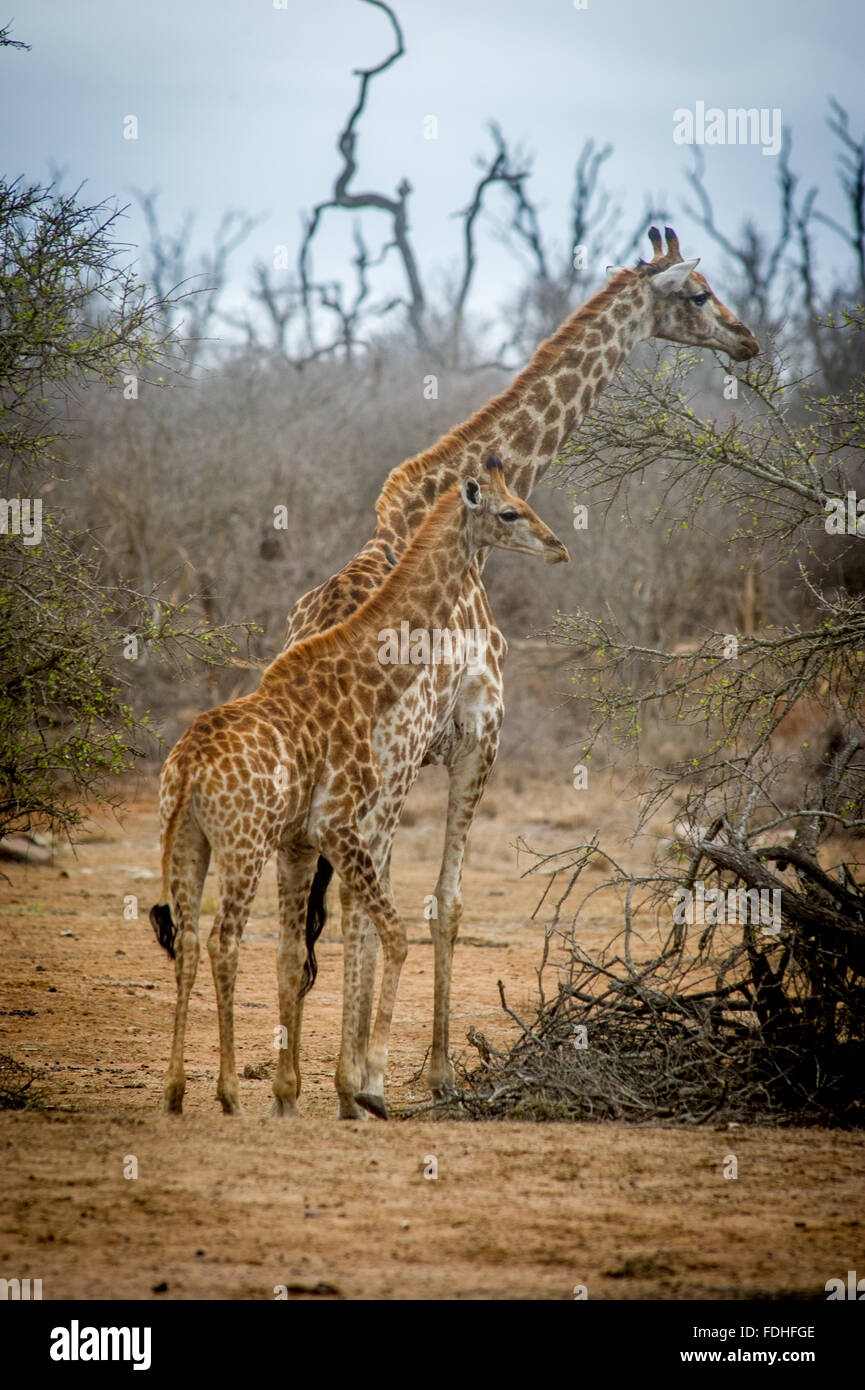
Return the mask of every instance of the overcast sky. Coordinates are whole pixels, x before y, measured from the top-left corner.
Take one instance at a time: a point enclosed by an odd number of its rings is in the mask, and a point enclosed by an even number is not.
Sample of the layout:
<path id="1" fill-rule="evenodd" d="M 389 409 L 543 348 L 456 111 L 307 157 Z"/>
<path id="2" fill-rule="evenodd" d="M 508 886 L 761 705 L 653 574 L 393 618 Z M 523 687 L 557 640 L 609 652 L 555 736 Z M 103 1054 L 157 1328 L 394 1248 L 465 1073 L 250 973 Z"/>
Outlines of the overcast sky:
<path id="1" fill-rule="evenodd" d="M 395 0 L 405 37 L 406 56 L 374 83 L 360 128 L 358 189 L 393 190 L 404 175 L 413 183 L 412 230 L 421 264 L 431 281 L 455 272 L 461 224 L 451 215 L 467 203 L 476 174 L 475 157 L 490 149 L 486 125 L 495 118 L 509 139 L 535 156 L 531 191 L 548 237 L 564 247 L 574 163 L 586 137 L 615 146 L 604 175 L 629 231 L 648 194 L 670 207 L 686 255 L 700 255 L 711 279 L 722 258 L 684 214 L 689 151 L 673 141 L 674 110 L 704 106 L 780 109 L 803 185 L 817 184 L 823 209 L 838 216 L 841 210 L 826 119 L 830 93 L 848 108 L 857 139 L 865 127 L 865 7 L 860 0 L 823 0 L 820 5 L 777 0 L 729 0 L 672 5 L 663 0 L 588 0 L 585 9 L 563 0 Z M 85 179 L 91 200 L 158 189 L 165 226 L 175 226 L 186 209 L 197 210 L 196 240 L 206 240 L 228 206 L 264 217 L 235 262 L 237 296 L 255 259 L 270 260 L 278 242 L 296 252 L 301 212 L 328 195 L 339 162 L 334 139 L 358 90 L 353 68 L 378 62 L 392 45 L 387 16 L 361 0 L 289 0 L 282 10 L 271 0 L 151 0 L 139 5 L 107 0 L 25 0 L 11 14 L 14 36 L 31 44 L 30 53 L 0 50 L 0 86 L 5 174 L 44 180 L 52 164 L 62 168 L 67 189 Z M 778 160 L 755 146 L 706 145 L 707 181 L 727 229 L 749 216 L 766 225 L 775 215 Z M 520 268 L 496 242 L 492 217 L 505 215 L 504 201 L 493 202 L 482 232 L 484 254 L 473 307 L 487 313 L 509 298 L 519 283 Z M 350 253 L 351 217 L 337 213 L 317 252 L 316 274 L 342 276 Z M 387 227 L 367 213 L 364 226 L 372 250 Z M 131 212 L 123 232 L 133 243 L 142 240 L 141 218 Z M 822 254 L 843 257 L 841 244 L 826 232 Z M 138 117 L 139 139 L 123 139 L 123 120 Z M 424 139 L 424 118 L 437 117 L 438 139 Z"/>

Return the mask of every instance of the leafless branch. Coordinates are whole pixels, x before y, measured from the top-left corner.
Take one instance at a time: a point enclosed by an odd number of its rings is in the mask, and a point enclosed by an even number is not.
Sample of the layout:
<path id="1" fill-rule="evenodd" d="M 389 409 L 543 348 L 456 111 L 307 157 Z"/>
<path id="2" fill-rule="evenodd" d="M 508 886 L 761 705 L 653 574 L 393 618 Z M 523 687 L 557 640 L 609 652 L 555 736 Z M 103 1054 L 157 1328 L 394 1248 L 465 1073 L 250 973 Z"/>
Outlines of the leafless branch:
<path id="1" fill-rule="evenodd" d="M 338 208 L 356 210 L 371 209 L 386 213 L 391 221 L 392 243 L 401 259 L 408 286 L 408 317 L 419 347 L 428 346 L 424 326 L 425 300 L 416 258 L 409 234 L 408 201 L 412 189 L 407 179 L 400 180 L 395 197 L 372 191 L 354 193 L 349 188 L 357 172 L 356 148 L 358 136 L 357 125 L 364 110 L 371 81 L 398 61 L 405 52 L 402 31 L 393 10 L 382 0 L 363 0 L 386 13 L 393 31 L 395 48 L 380 63 L 368 69 L 356 69 L 354 75 L 360 78 L 357 100 L 336 142 L 343 163 L 336 176 L 331 197 L 316 205 L 306 223 L 299 255 L 299 277 L 302 301 L 306 318 L 309 351 L 316 349 L 313 296 L 315 288 L 311 272 L 312 245 L 326 211 Z"/>

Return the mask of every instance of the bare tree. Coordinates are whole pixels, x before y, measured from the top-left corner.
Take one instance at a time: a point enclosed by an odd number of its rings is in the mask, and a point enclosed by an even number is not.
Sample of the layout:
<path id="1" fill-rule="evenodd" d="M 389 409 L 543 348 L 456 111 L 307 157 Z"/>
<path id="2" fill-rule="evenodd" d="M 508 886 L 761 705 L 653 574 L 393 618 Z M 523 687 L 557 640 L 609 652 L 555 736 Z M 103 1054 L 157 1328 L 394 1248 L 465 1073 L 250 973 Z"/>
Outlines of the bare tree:
<path id="1" fill-rule="evenodd" d="M 564 250 L 554 251 L 543 234 L 536 208 L 524 185 L 530 172 L 530 166 L 513 185 L 514 203 L 511 220 L 499 230 L 504 243 L 525 256 L 528 277 L 510 306 L 508 316 L 513 326 L 506 348 L 516 359 L 532 351 L 538 342 L 551 333 L 586 296 L 602 256 L 624 264 L 635 255 L 651 221 L 669 222 L 669 212 L 649 197 L 630 237 L 623 241 L 621 230 L 621 210 L 600 183 L 603 166 L 613 153 L 610 144 L 597 149 L 592 138 L 585 139 L 576 162 Z"/>
<path id="2" fill-rule="evenodd" d="M 839 235 L 853 255 L 858 273 L 858 294 L 865 300 L 865 136 L 857 142 L 850 133 L 848 112 L 833 98 L 829 99 L 834 115 L 826 122 L 840 143 L 841 149 L 838 158 L 841 185 L 845 195 L 850 224 L 849 230 L 818 209 L 814 214 L 815 218 Z"/>
<path id="3" fill-rule="evenodd" d="M 381 248 L 380 261 L 393 248 L 402 264 L 407 286 L 407 299 L 394 300 L 405 305 L 416 342 L 426 347 L 424 320 L 426 302 L 416 257 L 409 233 L 408 200 L 412 190 L 407 178 L 401 179 L 394 196 L 372 191 L 356 193 L 350 187 L 357 172 L 356 147 L 358 122 L 365 108 L 369 85 L 374 78 L 387 70 L 402 57 L 405 51 L 402 31 L 392 8 L 382 0 L 363 0 L 386 13 L 393 32 L 395 47 L 380 63 L 368 69 L 358 69 L 355 75 L 361 78 L 357 99 L 337 140 L 337 147 L 342 159 L 342 166 L 335 179 L 331 196 L 317 205 L 308 218 L 301 244 L 298 263 L 301 294 L 306 323 L 307 349 L 310 354 L 318 347 L 314 319 L 314 297 L 325 307 L 335 311 L 341 322 L 340 330 L 332 346 L 344 341 L 346 318 L 340 300 L 331 291 L 322 301 L 322 288 L 313 281 L 311 270 L 312 244 L 326 211 L 339 208 L 355 211 L 370 209 L 385 213 L 390 221 L 390 239 Z"/>
<path id="4" fill-rule="evenodd" d="M 168 232 L 160 224 L 157 209 L 158 192 L 144 193 L 136 190 L 135 195 L 143 213 L 148 233 L 148 251 L 145 274 L 165 308 L 166 320 L 171 328 L 181 332 L 186 356 L 193 363 L 199 358 L 213 325 L 220 313 L 222 296 L 226 288 L 231 257 L 247 238 L 260 219 L 232 210 L 224 212 L 214 234 L 212 248 L 195 262 L 190 259 L 190 242 L 195 224 L 195 214 L 187 211 L 175 233 Z M 196 286 L 193 281 L 205 281 Z"/>
<path id="5" fill-rule="evenodd" d="M 753 318 L 756 310 L 755 330 L 776 335 L 779 325 L 777 295 L 778 278 L 782 268 L 782 258 L 790 242 L 793 226 L 793 201 L 797 180 L 789 168 L 791 140 L 785 131 L 778 163 L 778 184 L 780 215 L 778 231 L 773 240 L 751 219 L 746 220 L 736 241 L 719 228 L 711 199 L 705 184 L 705 161 L 700 146 L 692 146 L 694 166 L 686 176 L 697 197 L 697 208 L 686 208 L 688 213 L 724 251 L 739 272 L 740 285 L 733 295 L 734 301 L 747 303 Z"/>
<path id="6" fill-rule="evenodd" d="M 827 386 L 835 390 L 844 388 L 861 364 L 838 354 L 839 338 L 832 330 L 834 317 L 856 301 L 865 302 L 865 136 L 858 142 L 850 132 L 848 112 L 832 97 L 827 125 L 838 143 L 839 181 L 847 213 L 848 226 L 823 212 L 818 205 L 819 189 L 813 185 L 798 197 L 800 178 L 790 167 L 792 141 L 785 132 L 778 168 L 778 230 L 770 235 L 752 219 L 746 220 L 737 236 L 721 230 L 706 183 L 702 150 L 693 147 L 694 168 L 686 176 L 697 198 L 697 207 L 687 211 L 727 255 L 740 280 L 730 297 L 748 316 L 759 336 L 780 340 L 786 349 L 797 354 L 801 369 L 817 365 Z M 852 259 L 853 277 L 843 283 L 835 276 L 827 293 L 819 288 L 814 259 L 813 224 L 820 223 L 838 236 Z M 802 339 L 811 347 L 811 361 L 803 360 Z"/>
<path id="7" fill-rule="evenodd" d="M 509 245 L 528 254 L 533 281 L 517 308 L 517 325 L 509 345 L 523 351 L 530 337 L 530 349 L 568 313 L 575 290 L 588 282 L 588 266 L 619 216 L 599 186 L 599 170 L 611 153 L 609 145 L 598 151 L 591 140 L 586 141 L 577 163 L 568 234 L 568 253 L 561 267 L 554 270 L 542 236 L 537 210 L 525 189 L 532 163 L 518 150 L 510 150 L 499 124 L 491 122 L 493 153 L 476 160 L 481 170 L 467 206 L 457 214 L 464 223 L 461 267 L 455 279 L 452 306 L 443 344 L 432 339 L 428 296 L 410 232 L 408 205 L 412 188 L 407 178 L 401 179 L 394 196 L 377 191 L 355 192 L 352 186 L 358 171 L 358 125 L 366 107 L 371 83 L 405 55 L 404 37 L 393 9 L 382 0 L 364 0 L 387 13 L 393 32 L 394 48 L 378 65 L 356 71 L 360 81 L 357 99 L 336 142 L 342 162 L 329 197 L 316 205 L 305 224 L 298 261 L 298 287 L 305 325 L 305 348 L 294 360 L 297 364 L 341 349 L 349 357 L 364 315 L 381 317 L 403 306 L 415 344 L 438 359 L 460 362 L 464 348 L 466 308 L 477 267 L 476 228 L 489 190 L 500 185 L 510 194 L 514 211 L 502 235 Z M 385 213 L 391 230 L 374 260 L 369 258 L 355 229 L 357 290 L 349 303 L 341 287 L 317 282 L 312 271 L 312 248 L 326 213 L 336 210 Z M 377 306 L 369 302 L 368 270 L 383 264 L 392 251 L 401 260 L 406 291 Z M 258 271 L 258 295 L 270 314 L 280 344 L 285 342 L 284 327 L 298 291 L 288 285 L 277 291 L 268 272 Z M 336 329 L 322 345 L 318 338 L 317 313 L 323 308 L 336 318 Z M 641 222 L 641 231 L 650 215 L 665 217 L 664 209 L 649 208 Z M 541 306 L 540 313 L 527 314 L 531 300 Z"/>
<path id="8" fill-rule="evenodd" d="M 0 29 L 0 47 L 5 47 L 27 51 L 31 51 L 31 45 L 19 40 L 16 40 L 11 37 L 11 22 Z"/>

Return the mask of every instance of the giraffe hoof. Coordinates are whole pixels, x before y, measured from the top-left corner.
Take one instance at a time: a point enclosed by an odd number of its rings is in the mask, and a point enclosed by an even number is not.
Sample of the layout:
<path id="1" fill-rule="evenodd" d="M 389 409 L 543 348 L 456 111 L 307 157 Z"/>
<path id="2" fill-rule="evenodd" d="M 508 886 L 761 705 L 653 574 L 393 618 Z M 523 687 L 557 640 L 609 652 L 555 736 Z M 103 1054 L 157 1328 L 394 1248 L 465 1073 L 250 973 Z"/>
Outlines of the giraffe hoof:
<path id="1" fill-rule="evenodd" d="M 178 1086 L 174 1085 L 170 1085 L 166 1087 L 163 1096 L 163 1113 L 170 1115 L 181 1115 L 185 1090 L 185 1085 Z"/>
<path id="2" fill-rule="evenodd" d="M 452 1065 L 449 1061 L 444 1064 L 429 1068 L 424 1075 L 424 1083 L 430 1091 L 436 1100 L 449 1099 L 455 1094 L 455 1073 Z"/>
<path id="3" fill-rule="evenodd" d="M 355 1099 L 358 1105 L 373 1115 L 383 1120 L 388 1120 L 388 1114 L 385 1102 L 383 1096 L 380 1096 L 365 1092 L 356 1093 Z"/>
<path id="4" fill-rule="evenodd" d="M 275 1098 L 272 1104 L 270 1113 L 271 1117 L 296 1117 L 298 1113 L 294 1102 L 284 1098 Z"/>
<path id="5" fill-rule="evenodd" d="M 353 1096 L 349 1097 L 340 1096 L 338 1103 L 338 1119 L 343 1120 L 348 1120 L 361 1121 L 365 1122 L 369 1120 L 369 1114 L 357 1104 Z"/>
<path id="6" fill-rule="evenodd" d="M 438 1102 L 450 1101 L 456 1097 L 456 1090 L 454 1085 L 448 1082 L 445 1082 L 437 1086 L 431 1088 L 431 1093 L 434 1100 Z"/>

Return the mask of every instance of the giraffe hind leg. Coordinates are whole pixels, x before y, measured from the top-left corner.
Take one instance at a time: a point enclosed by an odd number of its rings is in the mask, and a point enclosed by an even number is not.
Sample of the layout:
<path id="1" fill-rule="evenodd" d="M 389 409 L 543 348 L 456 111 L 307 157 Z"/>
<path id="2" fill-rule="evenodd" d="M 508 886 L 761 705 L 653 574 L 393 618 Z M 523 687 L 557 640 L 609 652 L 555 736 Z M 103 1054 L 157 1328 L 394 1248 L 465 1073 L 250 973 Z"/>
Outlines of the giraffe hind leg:
<path id="1" fill-rule="evenodd" d="M 174 959 L 177 994 L 172 1048 L 164 1085 L 163 1108 L 167 1114 L 181 1114 L 186 1085 L 184 1062 L 184 1044 L 190 998 L 196 975 L 200 956 L 198 928 L 201 898 L 210 858 L 210 845 L 200 828 L 188 817 L 176 840 L 170 875 L 170 888 L 177 919 L 175 924 L 169 905 L 158 905 L 151 910 L 150 917 L 160 942 Z"/>
<path id="2" fill-rule="evenodd" d="M 234 996 L 240 941 L 266 860 L 263 855 L 254 860 L 233 862 L 230 867 L 220 866 L 220 899 L 215 919 L 207 942 L 216 992 L 220 1046 L 220 1067 L 217 1088 L 217 1096 L 226 1114 L 242 1115 L 236 1069 L 234 1029 Z"/>
<path id="3" fill-rule="evenodd" d="M 274 1099 L 271 1116 L 290 1116 L 296 1114 L 296 1103 L 301 1088 L 300 1065 L 300 1045 L 303 999 L 314 978 L 312 948 L 315 936 L 324 924 L 323 899 L 330 868 L 321 863 L 315 868 L 315 851 L 293 851 L 289 848 L 281 848 L 278 853 L 277 866 L 279 901 L 279 941 L 277 953 L 278 990 L 281 1037 L 275 1078 L 273 1085 Z M 319 910 L 308 915 L 307 906 L 314 877 L 318 886 L 314 900 Z"/>

